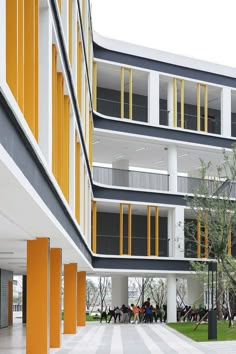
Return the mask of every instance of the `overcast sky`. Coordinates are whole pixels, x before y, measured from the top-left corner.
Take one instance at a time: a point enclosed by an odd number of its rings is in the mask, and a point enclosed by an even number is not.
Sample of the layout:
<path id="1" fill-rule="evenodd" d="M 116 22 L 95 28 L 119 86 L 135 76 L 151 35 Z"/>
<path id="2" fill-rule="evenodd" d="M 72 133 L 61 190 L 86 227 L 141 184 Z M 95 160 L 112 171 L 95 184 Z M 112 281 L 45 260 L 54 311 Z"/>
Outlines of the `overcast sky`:
<path id="1" fill-rule="evenodd" d="M 91 0 L 93 24 L 93 29 L 101 35 L 141 45 L 213 62 L 234 67 L 236 67 L 236 0 Z"/>

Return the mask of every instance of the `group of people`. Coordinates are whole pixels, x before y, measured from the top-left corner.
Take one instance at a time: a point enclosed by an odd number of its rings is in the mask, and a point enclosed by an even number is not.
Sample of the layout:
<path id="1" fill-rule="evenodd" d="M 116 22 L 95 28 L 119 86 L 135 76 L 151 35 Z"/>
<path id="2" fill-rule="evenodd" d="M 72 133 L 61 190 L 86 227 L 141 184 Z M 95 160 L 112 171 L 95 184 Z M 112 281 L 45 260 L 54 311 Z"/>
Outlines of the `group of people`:
<path id="1" fill-rule="evenodd" d="M 151 323 L 159 321 L 161 323 L 166 322 L 167 318 L 167 305 L 165 304 L 160 307 L 158 303 L 156 306 L 151 305 L 150 298 L 148 298 L 141 306 L 137 306 L 132 303 L 129 307 L 124 304 L 120 307 L 117 306 L 113 309 L 109 309 L 101 312 L 100 323 L 104 321 L 109 324 L 113 318 L 114 323 L 118 322 L 121 323 Z M 198 321 L 202 319 L 207 314 L 207 309 L 201 306 L 197 309 L 194 307 L 189 306 L 177 307 L 177 321 Z"/>
<path id="2" fill-rule="evenodd" d="M 155 307 L 150 304 L 150 298 L 146 298 L 148 299 L 143 303 L 141 307 L 133 304 L 133 302 L 129 307 L 124 304 L 119 308 L 117 305 L 113 310 L 109 308 L 108 312 L 106 311 L 101 312 L 100 324 L 104 321 L 109 324 L 113 318 L 115 324 L 117 320 L 121 323 L 150 323 L 160 321 L 161 323 L 166 321 L 167 317 L 167 305 L 160 306 L 157 303 Z"/>

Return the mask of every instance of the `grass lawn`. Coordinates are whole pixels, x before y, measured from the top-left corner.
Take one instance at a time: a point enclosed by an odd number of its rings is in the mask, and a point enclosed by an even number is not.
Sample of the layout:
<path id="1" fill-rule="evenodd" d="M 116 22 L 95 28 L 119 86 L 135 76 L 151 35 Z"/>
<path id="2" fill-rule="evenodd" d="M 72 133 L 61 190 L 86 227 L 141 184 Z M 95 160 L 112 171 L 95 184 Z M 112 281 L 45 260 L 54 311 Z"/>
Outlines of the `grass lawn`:
<path id="1" fill-rule="evenodd" d="M 181 323 L 172 323 L 168 324 L 170 327 L 176 330 L 186 336 L 197 342 L 204 341 L 208 341 L 208 325 L 206 324 L 201 324 L 194 332 L 194 328 L 196 325 L 196 323 L 188 322 L 183 322 Z M 236 340 L 236 325 L 230 328 L 228 328 L 228 321 L 218 321 L 218 339 L 219 341 L 230 340 Z"/>
<path id="2" fill-rule="evenodd" d="M 87 315 L 86 313 L 86 321 L 98 321 L 99 320 L 100 322 L 100 316 L 95 316 Z"/>

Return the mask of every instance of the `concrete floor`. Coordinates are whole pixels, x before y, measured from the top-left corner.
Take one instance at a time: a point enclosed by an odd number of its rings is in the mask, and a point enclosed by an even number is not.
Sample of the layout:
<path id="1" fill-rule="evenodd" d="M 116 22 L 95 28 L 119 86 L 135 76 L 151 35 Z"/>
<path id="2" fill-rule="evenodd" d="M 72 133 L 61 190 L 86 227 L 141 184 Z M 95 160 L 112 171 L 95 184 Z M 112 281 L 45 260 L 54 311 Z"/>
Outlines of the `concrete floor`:
<path id="1" fill-rule="evenodd" d="M 62 335 L 62 347 L 59 349 L 51 349 L 49 354 L 74 354 L 78 353 L 99 354 L 145 354 L 149 353 L 154 354 L 173 354 L 177 353 L 182 354 L 223 354 L 236 354 L 236 341 L 226 342 L 198 343 L 191 341 L 163 324 L 112 324 L 88 323 L 86 327 L 78 327 L 77 335 Z M 21 354 L 25 353 L 25 326 L 20 323 L 16 323 L 11 327 L 0 330 L 0 354 Z"/>

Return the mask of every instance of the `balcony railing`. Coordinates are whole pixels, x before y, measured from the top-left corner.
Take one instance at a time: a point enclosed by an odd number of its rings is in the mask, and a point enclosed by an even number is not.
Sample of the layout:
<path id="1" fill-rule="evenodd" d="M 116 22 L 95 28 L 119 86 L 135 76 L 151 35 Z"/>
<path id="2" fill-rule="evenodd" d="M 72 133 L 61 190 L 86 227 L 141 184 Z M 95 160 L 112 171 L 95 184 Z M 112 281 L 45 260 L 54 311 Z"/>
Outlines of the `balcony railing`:
<path id="1" fill-rule="evenodd" d="M 93 169 L 93 177 L 94 181 L 103 184 L 107 185 L 120 186 L 141 189 L 145 189 L 163 191 L 169 191 L 169 175 L 165 174 L 161 174 L 145 172 L 129 170 L 126 170 L 110 168 L 94 166 Z"/>

